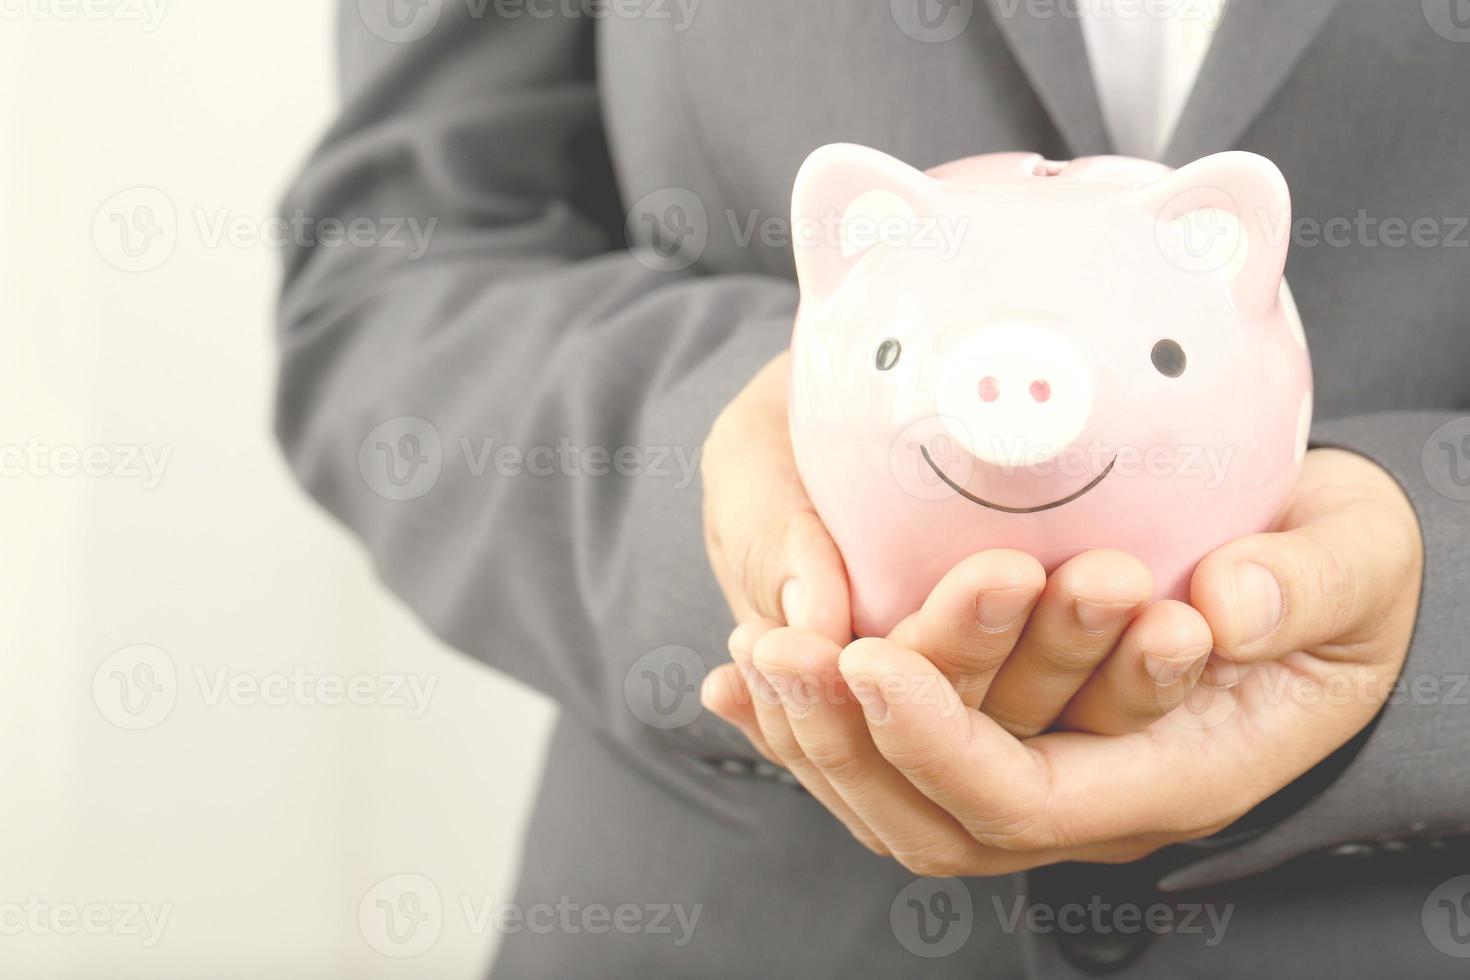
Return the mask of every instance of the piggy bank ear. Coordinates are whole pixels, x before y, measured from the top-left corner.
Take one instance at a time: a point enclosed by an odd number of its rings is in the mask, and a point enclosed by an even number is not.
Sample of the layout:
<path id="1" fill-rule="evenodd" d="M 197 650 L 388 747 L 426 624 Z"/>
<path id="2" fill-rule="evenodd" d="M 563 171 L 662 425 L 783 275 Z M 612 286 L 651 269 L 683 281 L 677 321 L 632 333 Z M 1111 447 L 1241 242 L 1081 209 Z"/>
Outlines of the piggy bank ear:
<path id="1" fill-rule="evenodd" d="M 1222 275 L 1228 281 L 1237 310 L 1249 317 L 1265 314 L 1278 302 L 1291 236 L 1291 204 L 1288 184 L 1276 165 L 1262 156 L 1244 152 L 1230 152 L 1207 157 L 1184 168 L 1142 191 L 1158 221 L 1156 228 L 1161 249 L 1172 263 L 1194 273 Z"/>
<path id="2" fill-rule="evenodd" d="M 877 150 L 850 144 L 831 144 L 815 150 L 802 165 L 794 184 L 792 208 L 792 237 L 798 277 L 803 296 L 821 301 L 831 296 L 861 257 L 882 242 L 913 227 L 917 215 L 928 212 L 940 183 L 892 157 Z"/>

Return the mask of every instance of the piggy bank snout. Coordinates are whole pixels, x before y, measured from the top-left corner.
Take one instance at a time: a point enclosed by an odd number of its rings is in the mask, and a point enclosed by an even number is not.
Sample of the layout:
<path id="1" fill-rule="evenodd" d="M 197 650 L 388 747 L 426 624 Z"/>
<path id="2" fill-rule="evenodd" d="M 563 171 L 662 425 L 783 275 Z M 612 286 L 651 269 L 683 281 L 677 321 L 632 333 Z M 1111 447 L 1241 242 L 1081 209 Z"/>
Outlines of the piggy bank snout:
<path id="1" fill-rule="evenodd" d="M 1093 375 L 1079 348 L 1050 328 L 1031 325 L 989 327 L 964 340 L 944 355 L 935 396 L 938 412 L 948 433 L 976 459 L 994 465 L 1010 467 L 1043 464 L 1058 456 L 1083 433 L 1094 405 Z"/>

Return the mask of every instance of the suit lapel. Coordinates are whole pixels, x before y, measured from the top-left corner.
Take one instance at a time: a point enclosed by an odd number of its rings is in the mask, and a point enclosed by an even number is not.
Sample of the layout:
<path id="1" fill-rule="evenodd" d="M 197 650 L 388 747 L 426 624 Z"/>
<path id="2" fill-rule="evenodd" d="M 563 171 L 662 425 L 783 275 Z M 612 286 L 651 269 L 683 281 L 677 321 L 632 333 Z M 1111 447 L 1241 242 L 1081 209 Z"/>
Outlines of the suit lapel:
<path id="1" fill-rule="evenodd" d="M 1027 0 L 987 0 L 991 13 L 1015 54 L 1023 70 L 1074 156 L 1085 156 L 1109 153 L 1111 147 L 1094 82 L 1079 18 L 1053 10 L 1051 16 L 1042 17 L 1029 14 Z"/>
<path id="2" fill-rule="evenodd" d="M 1177 129 L 1164 155 L 1164 162 L 1178 167 L 1209 154 L 1231 149 L 1280 88 L 1308 46 L 1315 39 L 1339 0 L 1231 0 Z"/>

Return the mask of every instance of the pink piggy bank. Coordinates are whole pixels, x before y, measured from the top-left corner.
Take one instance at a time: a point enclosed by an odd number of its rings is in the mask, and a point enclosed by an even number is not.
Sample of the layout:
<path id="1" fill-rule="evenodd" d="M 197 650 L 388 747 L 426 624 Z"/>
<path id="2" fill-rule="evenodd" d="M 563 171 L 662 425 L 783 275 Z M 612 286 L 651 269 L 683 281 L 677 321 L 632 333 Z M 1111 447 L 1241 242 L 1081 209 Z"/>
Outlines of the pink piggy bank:
<path id="1" fill-rule="evenodd" d="M 1199 559 L 1231 539 L 1270 528 L 1299 472 L 1312 415 L 1311 369 L 1303 327 L 1283 277 L 1292 221 L 1288 186 L 1273 163 L 1247 152 L 1216 155 L 1179 170 L 1139 160 L 1105 156 L 1058 164 L 1028 153 L 979 156 L 922 173 L 876 150 L 833 144 L 813 152 L 795 181 L 792 228 L 802 297 L 792 344 L 791 429 L 799 474 L 847 563 L 857 635 L 882 635 L 919 606 L 944 574 L 969 555 L 991 548 L 1019 549 L 1037 557 L 1049 571 L 1086 549 L 1116 548 L 1143 559 L 1154 575 L 1157 597 L 1187 598 L 1190 576 Z"/>

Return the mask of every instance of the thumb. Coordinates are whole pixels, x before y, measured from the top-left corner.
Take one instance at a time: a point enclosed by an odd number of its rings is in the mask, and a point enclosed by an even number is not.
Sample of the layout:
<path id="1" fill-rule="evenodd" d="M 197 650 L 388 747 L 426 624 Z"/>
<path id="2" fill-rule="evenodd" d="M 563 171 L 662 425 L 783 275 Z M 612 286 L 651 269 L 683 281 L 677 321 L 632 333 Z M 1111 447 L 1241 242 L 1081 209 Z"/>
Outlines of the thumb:
<path id="1" fill-rule="evenodd" d="M 732 552 L 739 556 L 735 569 L 742 591 L 758 614 L 799 629 L 811 630 L 843 646 L 851 640 L 851 621 L 847 579 L 840 553 L 816 513 L 799 510 L 768 524 L 743 542 L 733 543 Z"/>
<path id="2" fill-rule="evenodd" d="M 1238 539 L 1211 554 L 1196 568 L 1191 585 L 1191 603 L 1204 615 L 1212 631 L 1217 652 L 1239 664 L 1277 659 L 1297 650 L 1310 650 L 1330 644 L 1346 647 L 1369 635 L 1378 618 L 1383 597 L 1394 590 L 1379 559 L 1386 545 L 1373 540 L 1363 519 L 1349 509 L 1317 518 L 1296 528 Z"/>

